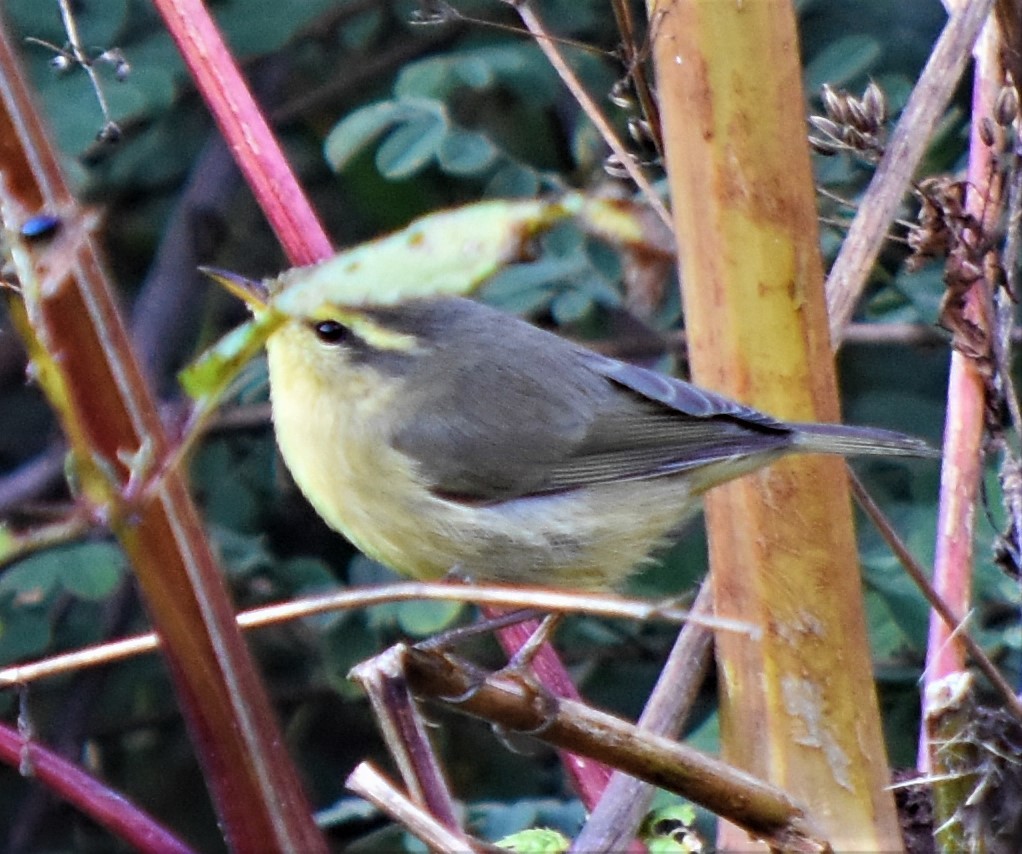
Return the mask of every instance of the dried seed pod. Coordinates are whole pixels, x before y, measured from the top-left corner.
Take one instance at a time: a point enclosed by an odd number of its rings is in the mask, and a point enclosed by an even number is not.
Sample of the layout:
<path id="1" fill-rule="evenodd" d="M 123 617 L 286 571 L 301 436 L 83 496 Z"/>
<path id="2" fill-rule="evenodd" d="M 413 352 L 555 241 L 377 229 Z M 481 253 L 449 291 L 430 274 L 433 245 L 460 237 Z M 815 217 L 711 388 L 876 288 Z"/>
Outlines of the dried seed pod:
<path id="1" fill-rule="evenodd" d="M 122 51 L 118 48 L 112 48 L 105 51 L 95 58 L 97 62 L 103 62 L 113 67 L 115 76 L 117 80 L 123 82 L 130 74 L 131 68 Z"/>
<path id="2" fill-rule="evenodd" d="M 120 127 L 116 122 L 107 121 L 96 136 L 97 142 L 112 144 L 119 142 L 123 135 Z"/>
<path id="3" fill-rule="evenodd" d="M 825 140 L 818 137 L 809 136 L 808 140 L 814 151 L 824 156 L 832 156 L 845 149 L 840 144 L 833 141 Z"/>
<path id="4" fill-rule="evenodd" d="M 616 153 L 611 153 L 604 159 L 603 166 L 605 172 L 610 176 L 614 178 L 623 179 L 629 178 L 629 174 L 622 161 Z M 637 158 L 631 157 L 633 163 Z"/>
<path id="5" fill-rule="evenodd" d="M 957 273 L 960 281 L 970 283 L 978 280 L 983 277 L 983 269 L 977 264 L 967 259 L 962 259 L 958 265 Z"/>
<path id="6" fill-rule="evenodd" d="M 994 116 L 998 124 L 1004 127 L 1011 125 L 1018 116 L 1019 102 L 1017 90 L 1012 83 L 1001 87 L 996 100 L 994 110 Z"/>
<path id="7" fill-rule="evenodd" d="M 71 68 L 74 63 L 74 59 L 69 55 L 63 52 L 55 55 L 49 60 L 50 67 L 59 73 L 65 72 Z"/>
<path id="8" fill-rule="evenodd" d="M 849 118 L 849 124 L 859 132 L 865 134 L 871 134 L 875 132 L 877 128 L 861 102 L 854 98 L 849 97 L 846 100 Z"/>
<path id="9" fill-rule="evenodd" d="M 645 145 L 654 142 L 654 137 L 650 123 L 647 120 L 636 117 L 632 117 L 628 119 L 627 126 L 631 137 L 638 143 Z"/>
<path id="10" fill-rule="evenodd" d="M 963 181 L 954 181 L 949 179 L 945 179 L 940 183 L 939 190 L 942 198 L 941 200 L 953 215 L 959 216 L 964 214 L 964 207 L 966 191 L 966 183 Z"/>
<path id="11" fill-rule="evenodd" d="M 630 79 L 626 77 L 618 80 L 612 85 L 607 98 L 616 106 L 622 109 L 634 109 L 638 105 Z"/>
<path id="12" fill-rule="evenodd" d="M 887 105 L 885 93 L 876 82 L 870 81 L 863 93 L 862 106 L 877 128 L 885 124 L 887 119 Z"/>
<path id="13" fill-rule="evenodd" d="M 977 130 L 980 138 L 984 145 L 988 147 L 993 147 L 996 141 L 996 135 L 994 123 L 989 117 L 985 116 L 980 120 Z"/>
<path id="14" fill-rule="evenodd" d="M 857 151 L 866 151 L 870 149 L 870 142 L 867 136 L 852 125 L 847 125 L 842 130 L 841 140 L 851 148 Z"/>
<path id="15" fill-rule="evenodd" d="M 812 126 L 823 134 L 836 140 L 840 140 L 844 129 L 836 122 L 822 116 L 813 115 L 809 117 L 809 121 Z"/>
<path id="16" fill-rule="evenodd" d="M 825 83 L 822 87 L 821 92 L 821 99 L 825 110 L 828 116 L 841 124 L 847 123 L 848 119 L 847 109 L 845 103 L 847 96 L 842 93 L 837 93 L 830 85 Z"/>

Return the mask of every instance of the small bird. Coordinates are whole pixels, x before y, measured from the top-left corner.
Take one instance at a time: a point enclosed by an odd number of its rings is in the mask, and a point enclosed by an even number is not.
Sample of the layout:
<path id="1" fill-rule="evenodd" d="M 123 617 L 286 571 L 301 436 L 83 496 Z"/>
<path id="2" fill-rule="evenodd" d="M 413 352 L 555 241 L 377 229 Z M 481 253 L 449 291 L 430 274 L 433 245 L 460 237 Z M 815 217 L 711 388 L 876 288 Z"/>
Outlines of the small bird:
<path id="1" fill-rule="evenodd" d="M 388 304 L 338 302 L 313 267 L 289 271 L 276 280 L 254 282 L 223 270 L 203 270 L 246 301 L 254 313 L 277 312 L 281 320 L 267 342 L 273 421 L 281 455 L 301 490 L 324 520 L 372 558 L 416 579 L 437 579 L 455 569 L 476 580 L 589 589 L 612 589 L 649 558 L 696 509 L 701 495 L 713 487 L 792 453 L 863 454 L 929 457 L 937 453 L 920 439 L 885 430 L 829 424 L 784 422 L 689 383 L 607 357 L 478 302 L 454 296 L 405 299 Z"/>

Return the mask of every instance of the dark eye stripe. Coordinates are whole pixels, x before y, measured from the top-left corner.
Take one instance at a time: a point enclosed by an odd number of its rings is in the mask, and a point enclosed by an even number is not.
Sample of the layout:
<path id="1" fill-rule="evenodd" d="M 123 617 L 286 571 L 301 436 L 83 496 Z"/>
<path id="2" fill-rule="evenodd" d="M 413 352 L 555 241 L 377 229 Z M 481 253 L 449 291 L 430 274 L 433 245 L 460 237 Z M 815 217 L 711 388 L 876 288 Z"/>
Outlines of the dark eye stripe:
<path id="1" fill-rule="evenodd" d="M 314 323 L 312 327 L 315 333 L 321 342 L 330 345 L 337 345 L 346 342 L 351 336 L 351 331 L 340 322 L 333 320 L 325 320 Z"/>

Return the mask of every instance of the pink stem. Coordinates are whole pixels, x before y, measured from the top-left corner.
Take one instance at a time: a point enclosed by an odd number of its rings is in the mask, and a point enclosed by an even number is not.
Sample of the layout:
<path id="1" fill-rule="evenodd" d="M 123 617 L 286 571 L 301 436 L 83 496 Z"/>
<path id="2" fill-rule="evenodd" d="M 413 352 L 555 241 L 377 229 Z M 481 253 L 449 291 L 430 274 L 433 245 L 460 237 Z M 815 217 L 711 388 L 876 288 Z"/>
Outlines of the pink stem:
<path id="1" fill-rule="evenodd" d="M 153 0 L 188 67 L 195 83 L 206 101 L 247 181 L 293 264 L 303 267 L 334 255 L 330 241 L 303 192 L 281 149 L 246 84 L 215 23 L 200 0 Z"/>
<path id="2" fill-rule="evenodd" d="M 138 807 L 88 774 L 80 768 L 37 743 L 25 740 L 18 732 L 0 723 L 0 761 L 15 768 L 21 767 L 23 774 L 37 779 L 117 837 L 139 851 L 163 854 L 190 854 L 191 849 Z"/>
<path id="3" fill-rule="evenodd" d="M 933 583 L 935 591 L 961 621 L 969 611 L 973 568 L 972 553 L 975 514 L 983 468 L 981 447 L 984 429 L 985 383 L 974 358 L 955 349 L 951 358 Z M 994 149 L 979 137 L 982 118 L 991 116 L 1000 85 L 998 65 L 988 29 L 977 42 L 968 174 L 967 211 L 986 226 L 1001 206 L 990 181 L 996 170 Z M 931 612 L 923 693 L 924 721 L 920 737 L 919 768 L 926 772 L 930 766 L 925 722 L 927 689 L 932 685 L 966 668 L 965 649 L 939 614 Z M 993 320 L 990 309 L 989 283 L 981 279 L 966 293 L 964 313 L 984 332 L 993 335 Z"/>

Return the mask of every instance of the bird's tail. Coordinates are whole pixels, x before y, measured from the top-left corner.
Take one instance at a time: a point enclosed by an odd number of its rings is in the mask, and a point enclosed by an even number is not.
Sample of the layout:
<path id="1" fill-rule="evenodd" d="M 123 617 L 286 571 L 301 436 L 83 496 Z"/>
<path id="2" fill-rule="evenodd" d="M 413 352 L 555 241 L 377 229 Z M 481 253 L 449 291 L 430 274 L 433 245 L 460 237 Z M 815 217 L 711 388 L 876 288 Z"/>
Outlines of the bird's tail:
<path id="1" fill-rule="evenodd" d="M 791 425 L 795 431 L 794 445 L 804 452 L 849 455 L 878 455 L 928 457 L 940 457 L 940 452 L 921 439 L 897 432 L 881 429 L 834 424 L 804 423 Z"/>

